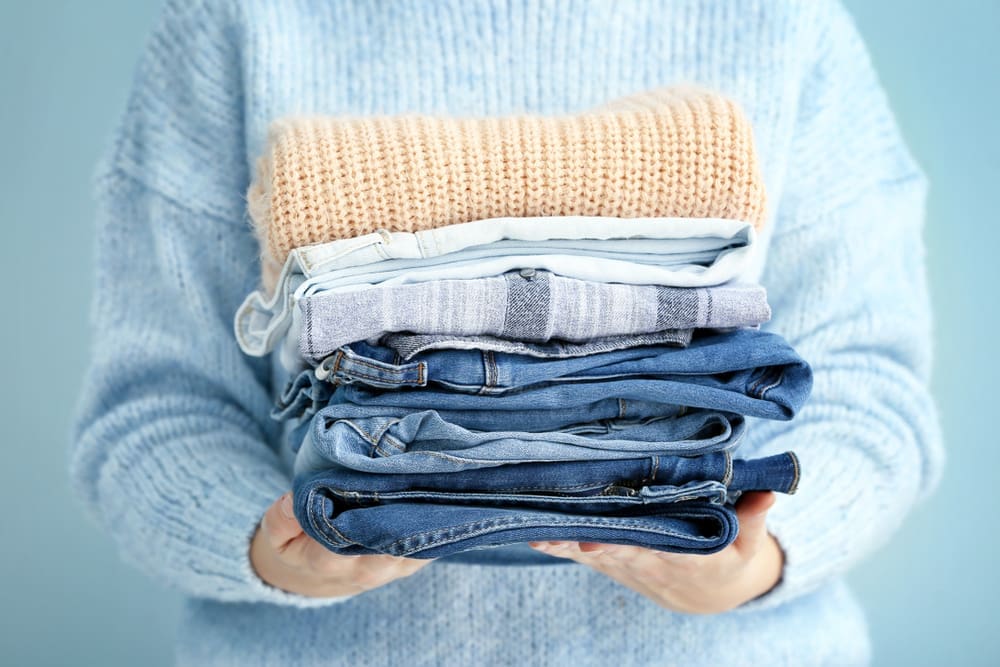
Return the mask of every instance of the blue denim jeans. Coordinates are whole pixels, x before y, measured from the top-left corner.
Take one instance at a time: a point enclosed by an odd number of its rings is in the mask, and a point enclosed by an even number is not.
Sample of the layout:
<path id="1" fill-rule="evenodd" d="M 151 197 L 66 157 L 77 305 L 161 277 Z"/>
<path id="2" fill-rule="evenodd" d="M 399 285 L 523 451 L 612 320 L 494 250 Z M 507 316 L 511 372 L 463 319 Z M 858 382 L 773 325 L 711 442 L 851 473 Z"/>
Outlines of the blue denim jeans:
<path id="1" fill-rule="evenodd" d="M 472 431 L 447 421 L 437 411 L 421 411 L 397 416 L 354 419 L 332 418 L 339 406 L 322 409 L 313 420 L 295 460 L 295 474 L 300 475 L 335 468 L 345 468 L 378 474 L 438 474 L 505 465 L 535 462 L 605 461 L 659 455 L 666 466 L 706 465 L 719 459 L 702 459 L 697 455 L 727 452 L 737 447 L 745 432 L 745 422 L 739 415 L 700 410 L 679 416 L 574 424 L 556 432 L 527 432 L 510 430 L 510 422 L 501 430 Z"/>
<path id="2" fill-rule="evenodd" d="M 271 415 L 274 419 L 292 424 L 288 432 L 286 445 L 291 453 L 298 452 L 302 442 L 315 425 L 311 419 L 319 410 L 324 410 L 323 420 L 362 419 L 377 417 L 399 418 L 404 415 L 422 410 L 395 407 L 391 405 L 360 405 L 347 402 L 344 396 L 345 387 L 332 385 L 316 378 L 315 372 L 303 371 L 291 380 L 280 397 Z M 517 412 L 516 427 L 523 432 L 546 432 L 561 431 L 593 435 L 613 433 L 636 421 L 689 414 L 694 410 L 678 405 L 648 401 L 605 398 L 590 403 L 571 406 L 559 410 L 528 408 Z M 510 413 L 478 409 L 467 410 L 442 408 L 434 411 L 445 421 L 463 428 L 481 431 L 495 431 L 510 427 L 511 421 Z M 742 415 L 723 413 L 737 439 L 745 427 Z"/>
<path id="3" fill-rule="evenodd" d="M 794 492 L 799 476 L 797 459 L 789 453 L 752 461 L 732 461 L 727 452 L 691 460 L 680 466 L 664 465 L 662 456 L 631 460 L 549 464 L 522 464 L 444 474 L 371 474 L 336 468 L 296 478 L 294 492 L 295 513 L 305 532 L 334 552 L 347 555 L 378 554 L 434 559 L 472 550 L 500 547 L 529 541 L 564 540 L 625 544 L 681 553 L 713 553 L 733 542 L 738 530 L 735 513 L 726 501 L 732 491 L 756 489 Z M 662 483 L 664 477 L 680 483 Z M 696 479 L 713 475 L 717 479 Z"/>
<path id="4" fill-rule="evenodd" d="M 777 420 L 790 420 L 809 396 L 813 376 L 807 363 L 778 335 L 750 328 L 695 338 L 687 348 L 649 346 L 563 359 L 547 359 L 477 350 L 438 350 L 417 354 L 403 364 L 393 349 L 361 342 L 340 349 L 316 369 L 317 378 L 344 385 L 341 399 L 354 404 L 402 407 L 413 409 L 435 409 L 441 406 L 463 410 L 518 411 L 529 409 L 564 410 L 608 398 L 684 405 Z"/>

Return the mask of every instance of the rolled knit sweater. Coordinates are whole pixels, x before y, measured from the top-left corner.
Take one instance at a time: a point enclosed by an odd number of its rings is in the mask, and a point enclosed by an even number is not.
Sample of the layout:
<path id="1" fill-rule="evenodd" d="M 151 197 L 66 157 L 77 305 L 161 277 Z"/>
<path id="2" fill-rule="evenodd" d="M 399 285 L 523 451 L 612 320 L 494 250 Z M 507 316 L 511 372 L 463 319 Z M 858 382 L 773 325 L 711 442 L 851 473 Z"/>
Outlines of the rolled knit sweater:
<path id="1" fill-rule="evenodd" d="M 921 236 L 925 180 L 903 143 L 855 27 L 833 0 L 692 0 L 636 2 L 525 0 L 363 2 L 356 0 L 169 0 L 136 73 L 132 95 L 99 173 L 94 353 L 73 436 L 72 479 L 81 498 L 131 563 L 190 596 L 178 636 L 178 661 L 190 665 L 848 665 L 865 663 L 868 651 L 863 615 L 839 577 L 890 536 L 916 500 L 935 485 L 943 457 L 928 387 L 930 321 Z M 279 425 L 271 421 L 271 365 L 242 355 L 231 332 L 233 311 L 260 280 L 259 248 L 245 210 L 254 159 L 265 150 L 268 124 L 288 115 L 362 116 L 407 113 L 472 117 L 577 113 L 634 93 L 682 82 L 717 90 L 740 105 L 752 126 L 771 212 L 760 241 L 768 250 L 761 275 L 775 316 L 764 328 L 783 334 L 814 367 L 812 399 L 792 422 L 752 422 L 741 454 L 755 456 L 795 449 L 804 473 L 796 496 L 779 498 L 767 522 L 787 555 L 782 582 L 769 593 L 729 613 L 710 616 L 673 614 L 588 568 L 571 564 L 506 568 L 436 562 L 411 577 L 343 601 L 311 600 L 272 589 L 253 575 L 247 545 L 265 508 L 291 485 L 281 458 Z"/>
<path id="2" fill-rule="evenodd" d="M 287 254 L 295 247 L 369 233 L 378 229 L 410 232 L 467 221 L 512 216 L 569 216 L 733 218 L 761 225 L 764 215 L 764 192 L 750 125 L 736 104 L 719 94 L 687 85 L 637 93 L 580 113 L 553 116 L 523 115 L 478 119 L 420 115 L 349 117 L 297 117 L 277 119 L 269 128 L 268 143 L 248 193 L 248 207 L 261 241 L 264 284 L 271 285 Z"/>

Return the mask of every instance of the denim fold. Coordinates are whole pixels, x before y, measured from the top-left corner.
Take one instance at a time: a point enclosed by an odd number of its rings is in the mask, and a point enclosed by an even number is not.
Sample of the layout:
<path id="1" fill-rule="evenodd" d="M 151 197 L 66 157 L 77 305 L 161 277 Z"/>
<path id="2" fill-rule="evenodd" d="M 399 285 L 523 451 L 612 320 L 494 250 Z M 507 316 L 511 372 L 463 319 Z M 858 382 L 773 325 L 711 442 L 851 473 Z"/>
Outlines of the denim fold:
<path id="1" fill-rule="evenodd" d="M 758 330 L 744 329 L 695 338 L 687 348 L 649 346 L 569 358 L 546 359 L 476 350 L 435 350 L 418 354 L 403 362 L 392 348 L 360 342 L 339 349 L 314 370 L 319 379 L 342 385 L 341 400 L 354 404 L 391 406 L 415 409 L 435 409 L 442 405 L 461 410 L 517 411 L 531 409 L 562 410 L 608 398 L 672 404 L 731 412 L 768 419 L 787 420 L 794 416 L 807 399 L 812 387 L 812 370 L 779 335 Z"/>
<path id="2" fill-rule="evenodd" d="M 294 505 L 297 517 L 305 532 L 334 552 L 347 555 L 382 554 L 420 558 L 440 558 L 471 550 L 508 546 L 519 542 L 567 539 L 629 545 L 681 553 L 712 553 L 729 545 L 739 532 L 734 509 L 727 499 L 741 491 L 760 490 L 794 493 L 799 478 L 798 461 L 791 452 L 750 461 L 733 460 L 727 451 L 694 458 L 653 456 L 641 459 L 571 463 L 528 463 L 442 474 L 373 474 L 337 468 L 295 477 Z"/>

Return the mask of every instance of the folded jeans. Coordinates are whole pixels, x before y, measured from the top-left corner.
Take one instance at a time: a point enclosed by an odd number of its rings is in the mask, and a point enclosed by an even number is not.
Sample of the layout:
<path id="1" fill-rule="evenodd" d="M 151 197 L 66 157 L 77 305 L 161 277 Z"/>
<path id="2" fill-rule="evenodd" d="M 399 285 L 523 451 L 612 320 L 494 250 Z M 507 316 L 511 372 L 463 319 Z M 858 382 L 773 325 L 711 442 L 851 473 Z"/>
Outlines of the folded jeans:
<path id="1" fill-rule="evenodd" d="M 570 358 L 546 359 L 481 350 L 436 350 L 417 354 L 404 363 L 393 349 L 360 342 L 339 349 L 316 368 L 317 378 L 344 385 L 341 400 L 354 404 L 433 409 L 446 404 L 450 409 L 505 411 L 532 409 L 562 410 L 608 398 L 673 404 L 724 411 L 777 420 L 790 420 L 809 396 L 813 376 L 807 363 L 778 335 L 750 328 L 695 338 L 687 348 L 648 346 Z"/>
<path id="2" fill-rule="evenodd" d="M 714 553 L 731 543 L 739 530 L 735 514 L 727 499 L 733 490 L 717 479 L 683 481 L 696 474 L 693 468 L 680 475 L 669 472 L 680 484 L 657 484 L 661 462 L 658 456 L 624 462 L 567 464 L 519 464 L 440 475 L 361 473 L 353 470 L 331 469 L 295 478 L 294 511 L 305 532 L 329 549 L 343 555 L 382 554 L 420 558 L 440 558 L 471 550 L 500 547 L 531 541 L 564 540 L 624 544 L 680 553 Z M 729 483 L 752 489 L 794 492 L 799 477 L 798 462 L 791 452 L 754 461 L 733 461 L 723 452 L 704 468 L 718 475 L 720 463 Z"/>
<path id="3" fill-rule="evenodd" d="M 456 472 L 519 463 L 609 461 L 615 459 L 633 459 L 638 456 L 658 456 L 663 465 L 661 475 L 677 466 L 708 465 L 713 459 L 697 456 L 736 449 L 745 434 L 745 421 L 740 415 L 702 410 L 676 416 L 577 424 L 560 431 L 530 432 L 507 430 L 478 431 L 467 429 L 447 421 L 436 411 L 419 411 L 398 416 L 355 419 L 334 418 L 338 405 L 320 411 L 314 418 L 295 459 L 295 474 L 300 475 L 336 467 L 381 474 L 412 474 L 447 473 L 447 479 L 454 481 Z"/>

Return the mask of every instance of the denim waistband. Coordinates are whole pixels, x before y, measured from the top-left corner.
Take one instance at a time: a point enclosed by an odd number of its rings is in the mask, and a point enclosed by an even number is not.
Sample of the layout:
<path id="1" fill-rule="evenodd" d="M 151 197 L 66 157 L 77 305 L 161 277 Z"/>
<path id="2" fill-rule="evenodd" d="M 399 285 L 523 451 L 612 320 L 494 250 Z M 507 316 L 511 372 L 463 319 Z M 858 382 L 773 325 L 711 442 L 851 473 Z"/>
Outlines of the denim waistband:
<path id="1" fill-rule="evenodd" d="M 792 418 L 807 398 L 812 386 L 811 369 L 779 335 L 755 330 L 740 330 L 695 338 L 687 348 L 642 347 L 572 358 L 546 359 L 476 350 L 436 350 L 415 355 L 403 365 L 394 349 L 357 342 L 324 361 L 315 372 L 322 378 L 344 385 L 343 400 L 362 405 L 390 405 L 414 409 L 433 409 L 441 405 L 464 410 L 562 409 L 607 398 L 681 404 L 785 421 Z M 383 391 L 407 386 L 421 389 Z M 379 365 L 387 363 L 388 373 Z"/>

